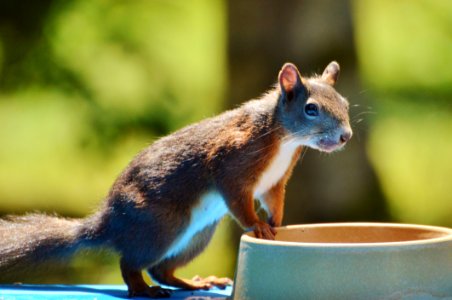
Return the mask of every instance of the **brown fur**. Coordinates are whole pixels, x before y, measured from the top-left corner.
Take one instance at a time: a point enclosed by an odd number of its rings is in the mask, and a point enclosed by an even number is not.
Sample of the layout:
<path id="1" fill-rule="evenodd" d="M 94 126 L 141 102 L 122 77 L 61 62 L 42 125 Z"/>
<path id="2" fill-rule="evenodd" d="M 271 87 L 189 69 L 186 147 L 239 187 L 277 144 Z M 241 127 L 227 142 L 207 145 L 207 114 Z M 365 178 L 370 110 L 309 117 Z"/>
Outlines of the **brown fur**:
<path id="1" fill-rule="evenodd" d="M 13 265 L 19 260 L 30 262 L 44 260 L 46 247 L 53 250 L 52 255 L 56 256 L 60 253 L 72 253 L 83 247 L 107 246 L 115 249 L 121 256 L 120 266 L 123 278 L 129 289 L 129 296 L 141 295 L 152 297 L 165 297 L 170 295 L 167 290 L 146 286 L 140 271 L 146 268 L 154 280 L 165 284 L 188 289 L 208 288 L 214 285 L 221 287 L 231 282 L 227 279 L 212 277 L 193 280 L 178 279 L 174 275 L 174 271 L 189 262 L 205 249 L 215 230 L 217 222 L 206 225 L 192 237 L 187 245 L 173 256 L 167 255 L 173 243 L 182 235 L 192 222 L 192 213 L 200 204 L 203 195 L 211 191 L 216 191 L 224 201 L 231 216 L 235 218 L 242 227 L 253 230 L 257 237 L 273 239 L 275 234 L 274 226 L 282 225 L 285 186 L 302 151 L 301 143 L 294 153 L 289 166 L 261 198 L 269 214 L 269 221 L 260 220 L 254 209 L 254 190 L 260 179 L 278 154 L 284 141 L 297 139 L 309 145 L 321 145 L 327 137 L 334 147 L 345 142 L 337 137 L 348 127 L 348 103 L 330 86 L 338 78 L 333 67 L 322 78 L 302 79 L 294 65 L 286 64 L 279 75 L 279 86 L 260 99 L 250 101 L 238 108 L 184 128 L 155 142 L 135 157 L 114 183 L 101 209 L 95 214 L 81 221 L 70 221 L 57 219 L 57 223 L 64 224 L 64 233 L 55 229 L 48 235 L 40 221 L 33 220 L 27 223 L 27 230 L 32 229 L 30 235 L 22 234 L 8 250 L 0 244 L 0 271 Z M 306 101 L 315 101 L 321 105 L 322 113 L 318 118 L 308 118 L 304 112 Z M 1 226 L 21 229 L 17 220 L 0 222 L 0 232 L 6 235 Z M 43 247 L 32 247 L 28 250 L 22 250 L 25 244 L 37 245 L 43 238 L 46 242 Z M 52 241 L 58 242 L 53 246 Z"/>

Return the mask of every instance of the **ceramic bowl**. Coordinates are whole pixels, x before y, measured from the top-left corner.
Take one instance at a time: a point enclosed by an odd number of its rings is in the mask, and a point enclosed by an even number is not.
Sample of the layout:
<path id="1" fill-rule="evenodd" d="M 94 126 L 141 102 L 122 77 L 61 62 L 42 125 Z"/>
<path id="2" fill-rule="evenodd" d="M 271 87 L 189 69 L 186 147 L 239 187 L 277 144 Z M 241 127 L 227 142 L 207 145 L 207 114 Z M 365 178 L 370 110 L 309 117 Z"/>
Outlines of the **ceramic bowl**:
<path id="1" fill-rule="evenodd" d="M 252 233 L 245 233 L 241 239 L 233 293 L 233 299 L 369 299 L 452 299 L 452 229 L 432 226 L 384 223 L 334 223 L 330 224 L 296 225 L 278 228 L 275 242 L 255 238 Z"/>

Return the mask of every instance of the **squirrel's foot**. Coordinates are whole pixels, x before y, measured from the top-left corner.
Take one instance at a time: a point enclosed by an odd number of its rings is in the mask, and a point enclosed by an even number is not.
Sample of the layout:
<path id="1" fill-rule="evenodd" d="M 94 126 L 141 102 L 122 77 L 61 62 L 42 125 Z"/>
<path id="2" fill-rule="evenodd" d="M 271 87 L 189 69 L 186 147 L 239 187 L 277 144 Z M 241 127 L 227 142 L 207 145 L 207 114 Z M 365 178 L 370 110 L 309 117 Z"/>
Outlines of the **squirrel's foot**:
<path id="1" fill-rule="evenodd" d="M 254 233 L 257 238 L 272 240 L 274 240 L 275 239 L 276 231 L 272 226 L 265 222 L 261 221 L 255 223 L 253 229 Z"/>
<path id="2" fill-rule="evenodd" d="M 196 285 L 199 285 L 204 287 L 200 289 L 209 289 L 213 287 L 216 287 L 220 289 L 224 289 L 228 286 L 232 286 L 233 282 L 230 278 L 225 277 L 221 278 L 219 278 L 215 276 L 209 276 L 205 278 L 201 277 L 197 275 L 193 277 L 191 281 Z"/>
<path id="3" fill-rule="evenodd" d="M 143 286 L 138 289 L 133 289 L 129 288 L 128 296 L 129 298 L 138 297 L 160 298 L 168 298 L 172 295 L 172 290 L 168 289 L 165 289 L 159 286 Z"/>

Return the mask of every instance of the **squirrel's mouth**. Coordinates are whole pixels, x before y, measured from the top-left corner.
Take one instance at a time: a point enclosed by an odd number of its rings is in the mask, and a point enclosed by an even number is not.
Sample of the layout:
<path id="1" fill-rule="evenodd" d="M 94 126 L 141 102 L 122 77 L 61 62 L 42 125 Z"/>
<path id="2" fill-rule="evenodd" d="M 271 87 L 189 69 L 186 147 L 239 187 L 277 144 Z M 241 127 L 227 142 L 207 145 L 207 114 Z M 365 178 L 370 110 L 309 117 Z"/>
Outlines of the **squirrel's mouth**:
<path id="1" fill-rule="evenodd" d="M 348 129 L 337 132 L 328 132 L 320 134 L 314 134 L 309 137 L 311 138 L 303 139 L 302 144 L 314 149 L 324 152 L 329 153 L 339 150 L 343 149 L 345 144 L 349 141 L 352 135 L 352 131 Z"/>
<path id="2" fill-rule="evenodd" d="M 338 140 L 337 141 L 329 138 L 321 138 L 316 141 L 315 146 L 317 147 L 313 147 L 320 151 L 329 153 L 342 149 L 346 143 L 347 142 L 340 139 Z"/>
<path id="3" fill-rule="evenodd" d="M 343 148 L 343 144 L 337 144 L 333 145 L 322 145 L 317 149 L 323 152 L 330 153 L 339 150 Z"/>

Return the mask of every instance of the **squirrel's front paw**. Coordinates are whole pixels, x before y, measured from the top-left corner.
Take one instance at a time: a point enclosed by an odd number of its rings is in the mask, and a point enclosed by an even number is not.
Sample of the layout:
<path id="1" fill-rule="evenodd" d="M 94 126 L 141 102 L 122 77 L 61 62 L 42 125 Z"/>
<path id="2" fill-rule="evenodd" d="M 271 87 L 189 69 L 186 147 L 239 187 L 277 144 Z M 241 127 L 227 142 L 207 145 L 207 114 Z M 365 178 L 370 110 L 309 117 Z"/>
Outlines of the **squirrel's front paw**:
<path id="1" fill-rule="evenodd" d="M 255 223 L 253 229 L 254 233 L 257 238 L 267 239 L 269 240 L 273 240 L 275 239 L 276 231 L 274 228 L 267 223 L 262 221 L 258 221 L 260 222 Z"/>

